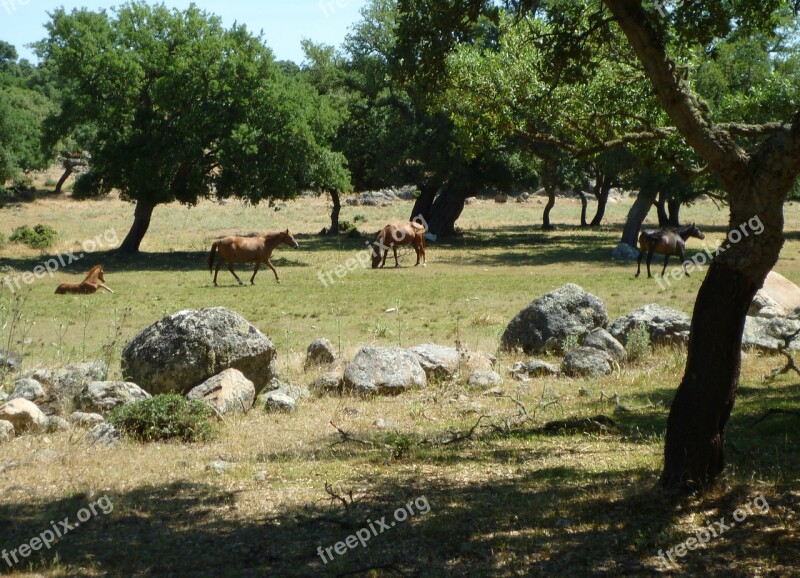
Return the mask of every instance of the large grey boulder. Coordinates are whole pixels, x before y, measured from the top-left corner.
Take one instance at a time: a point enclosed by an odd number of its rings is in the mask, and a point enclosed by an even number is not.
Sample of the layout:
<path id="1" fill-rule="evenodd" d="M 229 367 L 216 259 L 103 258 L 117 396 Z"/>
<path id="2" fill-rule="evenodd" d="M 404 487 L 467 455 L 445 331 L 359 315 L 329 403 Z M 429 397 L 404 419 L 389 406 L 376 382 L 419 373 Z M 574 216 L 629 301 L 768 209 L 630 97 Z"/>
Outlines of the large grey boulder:
<path id="1" fill-rule="evenodd" d="M 562 363 L 562 372 L 566 375 L 572 377 L 600 377 L 608 375 L 613 371 L 615 364 L 615 360 L 606 352 L 602 350 L 589 347 L 580 347 L 568 352 Z"/>
<path id="2" fill-rule="evenodd" d="M 331 364 L 336 360 L 336 354 L 332 343 L 327 339 L 319 339 L 310 344 L 307 350 L 307 354 L 305 362 L 305 368 Z"/>
<path id="3" fill-rule="evenodd" d="M 778 317 L 773 318 L 753 317 L 747 316 L 745 324 L 742 343 L 744 348 L 752 348 L 764 351 L 773 352 L 778 351 L 788 344 L 788 350 L 800 350 L 800 336 L 789 340 L 789 336 L 800 331 L 800 321 Z"/>
<path id="4" fill-rule="evenodd" d="M 10 422 L 17 433 L 22 433 L 26 431 L 37 431 L 46 430 L 48 423 L 48 418 L 35 404 L 27 400 L 20 398 L 7 402 L 0 407 L 0 420 Z"/>
<path id="5" fill-rule="evenodd" d="M 589 333 L 584 340 L 582 346 L 589 347 L 602 350 L 609 354 L 619 363 L 624 363 L 627 358 L 627 353 L 625 347 L 605 329 L 601 328 L 597 328 Z"/>
<path id="6" fill-rule="evenodd" d="M 414 354 L 407 350 L 396 348 L 364 347 L 347 366 L 344 373 L 344 388 L 362 394 L 379 394 L 396 395 L 413 388 L 419 388 L 427 386 L 427 380 L 425 372 Z"/>
<path id="7" fill-rule="evenodd" d="M 277 353 L 275 347 L 269 338 L 235 312 L 223 307 L 195 310 L 184 310 L 167 317 L 140 332 L 123 350 L 123 370 L 126 378 L 138 384 L 151 394 L 169 393 L 173 392 L 184 394 L 203 382 L 229 368 L 237 369 L 254 384 L 257 392 L 264 388 L 276 374 L 275 364 Z"/>
<path id="8" fill-rule="evenodd" d="M 237 413 L 244 414 L 251 410 L 255 401 L 256 392 L 254 384 L 236 369 L 227 369 L 194 388 L 186 395 L 187 399 L 201 400 L 222 414 Z"/>
<path id="9" fill-rule="evenodd" d="M 753 299 L 748 315 L 755 317 L 773 318 L 778 317 L 792 317 L 800 313 L 800 287 L 772 270 L 767 276 L 762 287 Z"/>
<path id="10" fill-rule="evenodd" d="M 117 407 L 126 405 L 152 397 L 136 384 L 120 381 L 94 381 L 83 386 L 74 399 L 76 408 L 89 412 L 104 414 L 109 412 Z"/>
<path id="11" fill-rule="evenodd" d="M 41 404 L 48 400 L 48 393 L 44 386 L 37 380 L 30 378 L 21 378 L 15 382 L 14 387 L 7 400 L 21 399 L 25 399 L 36 404 Z"/>
<path id="12" fill-rule="evenodd" d="M 627 343 L 629 334 L 642 324 L 646 325 L 652 344 L 684 344 L 688 342 L 691 322 L 689 315 L 673 309 L 656 304 L 649 304 L 633 311 L 615 320 L 608 329 L 609 333 L 621 343 Z"/>
<path id="13" fill-rule="evenodd" d="M 410 348 L 409 351 L 414 354 L 425 372 L 428 379 L 447 379 L 451 378 L 458 373 L 461 362 L 461 355 L 459 349 L 432 344 L 424 344 Z"/>
<path id="14" fill-rule="evenodd" d="M 607 327 L 608 318 L 604 302 L 575 284 L 568 284 L 535 300 L 515 317 L 507 327 L 501 339 L 501 346 L 505 349 L 521 348 L 527 353 L 538 353 L 548 349 L 561 350 L 564 342 L 570 336 L 576 336 L 579 340 L 596 327 Z"/>

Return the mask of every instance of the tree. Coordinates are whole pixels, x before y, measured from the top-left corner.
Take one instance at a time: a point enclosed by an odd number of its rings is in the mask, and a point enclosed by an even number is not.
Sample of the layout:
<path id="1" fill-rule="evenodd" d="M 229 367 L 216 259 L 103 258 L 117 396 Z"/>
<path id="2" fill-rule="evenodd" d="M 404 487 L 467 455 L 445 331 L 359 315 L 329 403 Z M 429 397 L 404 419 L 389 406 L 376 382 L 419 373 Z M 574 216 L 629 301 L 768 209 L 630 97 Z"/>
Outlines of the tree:
<path id="1" fill-rule="evenodd" d="M 113 11 L 113 17 L 104 12 L 56 9 L 47 28 L 49 37 L 38 45 L 39 55 L 55 72 L 63 92 L 61 110 L 47 121 L 50 142 L 79 132 L 85 140 L 79 144 L 92 155 L 89 169 L 76 180 L 75 197 L 103 195 L 117 188 L 122 198 L 136 203 L 133 225 L 120 248 L 121 253 L 137 253 L 156 205 L 177 201 L 191 205 L 212 194 L 222 197 L 239 196 L 255 203 L 264 198 L 291 198 L 306 188 L 318 190 L 348 190 L 349 178 L 343 157 L 328 146 L 338 127 L 327 102 L 300 78 L 285 75 L 261 40 L 239 25 L 224 30 L 220 20 L 192 6 L 184 11 L 133 2 Z"/>
<path id="2" fill-rule="evenodd" d="M 784 241 L 782 206 L 800 173 L 800 103 L 792 89 L 770 109 L 762 109 L 763 117 L 758 125 L 729 120 L 722 109 L 713 109 L 692 83 L 690 52 L 700 46 L 708 58 L 715 58 L 714 47 L 729 38 L 742 36 L 790 39 L 797 36 L 774 34 L 782 26 L 797 24 L 790 3 L 782 0 L 725 2 L 721 0 L 687 0 L 669 8 L 664 15 L 633 0 L 526 2 L 513 3 L 515 8 L 537 15 L 553 27 L 548 36 L 550 51 L 569 59 L 569 65 L 555 59 L 544 61 L 550 86 L 561 86 L 577 69 L 591 68 L 594 53 L 585 49 L 594 37 L 605 43 L 622 33 L 659 106 L 669 120 L 670 130 L 655 131 L 651 140 L 663 139 L 677 131 L 690 149 L 707 165 L 705 171 L 719 178 L 730 200 L 729 239 L 738 241 L 713 261 L 699 291 L 693 314 L 686 369 L 670 410 L 664 454 L 663 486 L 688 490 L 705 489 L 717 479 L 724 467 L 724 434 L 738 387 L 742 336 L 746 314 L 754 295 L 777 260 Z M 487 8 L 486 3 L 475 1 L 440 3 L 440 15 L 456 10 L 463 20 L 471 18 L 476 7 Z M 432 26 L 415 37 L 452 38 L 458 34 Z M 762 234 L 745 236 L 740 231 L 756 218 L 765 225 Z M 772 78 L 784 63 L 776 58 L 768 67 Z M 413 13 L 408 21 L 417 22 Z"/>

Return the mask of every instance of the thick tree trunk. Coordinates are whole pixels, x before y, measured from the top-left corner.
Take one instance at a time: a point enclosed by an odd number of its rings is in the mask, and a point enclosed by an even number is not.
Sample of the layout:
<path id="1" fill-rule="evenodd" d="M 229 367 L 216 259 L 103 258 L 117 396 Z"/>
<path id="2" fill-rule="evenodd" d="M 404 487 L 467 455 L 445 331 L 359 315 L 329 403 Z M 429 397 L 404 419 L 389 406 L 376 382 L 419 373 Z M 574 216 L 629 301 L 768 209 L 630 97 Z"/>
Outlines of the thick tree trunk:
<path id="1" fill-rule="evenodd" d="M 655 201 L 656 194 L 642 191 L 640 192 L 628 213 L 621 241 L 633 247 L 637 247 L 638 243 L 638 238 L 641 227 Z"/>
<path id="2" fill-rule="evenodd" d="M 673 199 L 668 200 L 667 204 L 668 214 L 668 225 L 671 227 L 677 228 L 681 226 L 680 223 L 680 211 L 682 203 L 679 199 Z"/>
<path id="3" fill-rule="evenodd" d="M 341 201 L 339 193 L 335 191 L 329 191 L 333 204 L 331 212 L 331 224 L 327 234 L 332 235 L 339 235 L 339 219 L 341 208 Z"/>
<path id="4" fill-rule="evenodd" d="M 409 220 L 416 218 L 421 216 L 426 222 L 430 222 L 432 208 L 438 187 L 435 185 L 427 183 L 423 185 L 418 185 L 421 193 L 415 202 Z"/>
<path id="5" fill-rule="evenodd" d="M 124 255 L 133 255 L 139 252 L 140 245 L 149 227 L 152 215 L 155 205 L 151 203 L 139 200 L 136 205 L 133 224 L 123 242 L 118 249 L 118 253 Z"/>
<path id="6" fill-rule="evenodd" d="M 597 194 L 598 205 L 595 216 L 590 224 L 591 227 L 599 227 L 603 220 L 612 184 L 612 180 L 608 177 L 604 177 L 598 195 Z"/>
<path id="7" fill-rule="evenodd" d="M 724 430 L 732 410 L 739 381 L 742 337 L 746 315 L 754 295 L 761 286 L 767 274 L 777 261 L 783 242 L 782 202 L 776 202 L 774 197 L 762 203 L 758 214 L 754 214 L 752 200 L 756 195 L 749 195 L 731 203 L 731 222 L 728 247 L 712 264 L 698 294 L 694 309 L 685 374 L 672 404 L 668 420 L 664 454 L 664 468 L 661 480 L 662 486 L 691 491 L 705 489 L 713 483 L 723 470 Z M 753 226 L 755 218 L 763 227 Z"/>
<path id="8" fill-rule="evenodd" d="M 73 165 L 65 163 L 65 170 L 56 185 L 54 192 L 57 195 L 61 194 L 63 185 L 73 172 Z"/>
<path id="9" fill-rule="evenodd" d="M 548 197 L 548 201 L 545 207 L 543 214 L 543 219 L 542 230 L 551 230 L 554 228 L 550 220 L 550 214 L 556 202 L 556 192 L 555 188 L 550 188 L 546 190 Z"/>
<path id="10" fill-rule="evenodd" d="M 466 199 L 468 195 L 458 187 L 448 182 L 440 191 L 432 205 L 430 213 L 430 218 L 427 220 L 430 232 L 440 237 L 445 237 L 455 235 L 455 223 L 463 211 Z"/>
<path id="11" fill-rule="evenodd" d="M 657 213 L 659 228 L 665 228 L 669 226 L 669 216 L 666 209 L 667 199 L 665 194 L 662 191 L 658 196 L 656 203 Z"/>

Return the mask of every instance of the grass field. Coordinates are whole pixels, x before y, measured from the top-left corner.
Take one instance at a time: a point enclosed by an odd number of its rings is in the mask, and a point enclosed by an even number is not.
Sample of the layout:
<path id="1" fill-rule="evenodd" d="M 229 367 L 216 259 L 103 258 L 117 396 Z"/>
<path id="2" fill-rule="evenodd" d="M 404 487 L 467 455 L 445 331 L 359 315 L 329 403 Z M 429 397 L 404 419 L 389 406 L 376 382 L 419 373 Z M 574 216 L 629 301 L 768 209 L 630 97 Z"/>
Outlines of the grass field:
<path id="1" fill-rule="evenodd" d="M 796 408 L 800 402 L 800 379 L 788 375 L 768 384 L 762 380 L 782 359 L 745 352 L 739 396 L 729 428 L 728 471 L 718 489 L 702 497 L 677 499 L 656 490 L 668 407 L 685 365 L 685 350 L 666 347 L 602 380 L 539 379 L 523 384 L 511 380 L 506 370 L 519 356 L 500 355 L 504 397 L 481 395 L 461 382 L 430 385 L 427 389 L 390 399 L 323 397 L 308 400 L 291 416 L 257 413 L 224 422 L 214 441 L 194 445 L 125 443 L 112 450 L 86 447 L 79 432 L 21 438 L 0 447 L 0 548 L 12 549 L 104 494 L 114 501 L 113 513 L 99 516 L 12 569 L 0 559 L 0 572 L 49 576 L 498 576 L 675 575 L 788 576 L 800 573 L 800 434 L 797 417 L 777 415 L 755 423 L 770 408 Z M 204 202 L 196 207 L 158 207 L 139 258 L 123 261 L 99 252 L 13 295 L 3 288 L 0 301 L 22 312 L 18 324 L 2 329 L 0 346 L 24 352 L 26 367 L 55 366 L 91 358 L 109 359 L 112 377 L 119 377 L 119 350 L 138 330 L 180 309 L 222 305 L 236 310 L 269 336 L 279 349 L 279 367 L 289 381 L 305 386 L 317 376 L 301 369 L 307 345 L 316 338 L 329 337 L 346 359 L 367 344 L 410 346 L 430 342 L 495 353 L 507 322 L 535 297 L 571 281 L 604 299 L 612 318 L 654 301 L 690 313 L 703 272 L 661 290 L 654 280 L 634 279 L 635 265 L 610 260 L 630 202 L 610 203 L 604 228 L 580 229 L 578 202 L 560 198 L 552 217 L 557 231 L 540 232 L 542 200 L 502 205 L 486 200 L 467 206 L 459 223 L 464 236 L 428 246 L 428 268 L 413 268 L 413 253 L 403 255 L 400 269 L 356 269 L 326 288 L 319 276 L 349 261 L 387 220 L 409 216 L 409 202 L 387 207 L 344 207 L 342 219 L 357 223 L 363 237 L 331 239 L 315 235 L 328 222 L 325 198 L 303 198 L 276 207 Z M 8 236 L 17 225 L 44 223 L 56 227 L 60 239 L 47 255 L 79 250 L 83 242 L 113 230 L 121 240 L 132 220 L 132 206 L 114 198 L 76 203 L 68 197 L 45 197 L 1 209 L 0 233 Z M 255 286 L 238 287 L 228 271 L 220 271 L 221 287 L 215 289 L 204 261 L 213 238 L 289 227 L 301 249 L 278 248 L 274 260 L 283 281 L 279 286 L 268 269 L 258 273 Z M 668 568 L 657 553 L 673 547 L 762 494 L 771 508 L 755 513 Z M 324 565 L 317 553 L 403 506 L 424 496 L 430 508 Z M 81 297 L 52 295 L 59 282 L 79 279 L 94 263 L 103 263 L 113 293 Z M 788 241 L 776 270 L 800 284 L 800 205 L 786 207 Z M 613 417 L 619 430 L 553 435 L 537 429 L 548 421 L 600 415 Z M 684 209 L 683 219 L 697 221 L 710 244 L 723 237 L 728 214 L 708 201 Z M 30 272 L 49 256 L 11 244 L 0 250 L 1 266 Z M 330 421 L 367 443 L 342 442 Z M 214 459 L 234 464 L 221 475 L 206 468 Z M 467 433 L 485 415 L 468 440 L 445 444 L 456 432 Z M 380 430 L 372 425 L 378 417 L 397 423 L 397 430 Z M 532 418 L 520 426 L 520 403 Z M 615 413 L 615 395 L 628 411 Z"/>

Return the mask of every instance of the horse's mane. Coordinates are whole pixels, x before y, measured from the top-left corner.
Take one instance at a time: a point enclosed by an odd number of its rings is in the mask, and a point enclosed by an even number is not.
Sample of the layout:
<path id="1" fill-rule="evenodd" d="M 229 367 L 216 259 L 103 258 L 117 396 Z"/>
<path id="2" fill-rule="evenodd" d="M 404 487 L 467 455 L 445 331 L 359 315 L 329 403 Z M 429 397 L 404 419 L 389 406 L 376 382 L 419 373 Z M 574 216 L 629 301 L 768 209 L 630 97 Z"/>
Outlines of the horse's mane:
<path id="1" fill-rule="evenodd" d="M 103 266 L 104 265 L 99 264 L 92 267 L 89 271 L 87 275 L 87 278 L 97 271 L 98 270 L 102 270 Z"/>

